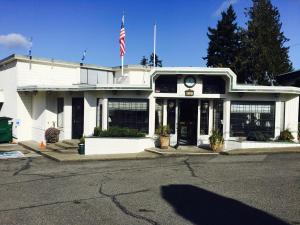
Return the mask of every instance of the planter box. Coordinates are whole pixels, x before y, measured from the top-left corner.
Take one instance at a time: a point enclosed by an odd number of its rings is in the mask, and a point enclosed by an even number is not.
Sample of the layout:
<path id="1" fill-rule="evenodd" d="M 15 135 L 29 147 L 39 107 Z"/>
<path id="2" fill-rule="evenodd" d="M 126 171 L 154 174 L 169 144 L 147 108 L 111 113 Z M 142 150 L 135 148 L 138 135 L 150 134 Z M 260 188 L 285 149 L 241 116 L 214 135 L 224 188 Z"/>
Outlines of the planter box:
<path id="1" fill-rule="evenodd" d="M 300 147 L 300 145 L 299 143 L 281 142 L 265 142 L 247 141 L 241 141 L 243 142 L 235 141 L 225 141 L 225 151 L 227 151 L 237 149 L 242 149 L 261 148 L 285 148 L 296 147 Z"/>
<path id="2" fill-rule="evenodd" d="M 136 153 L 144 151 L 144 149 L 154 147 L 154 139 L 150 138 L 117 138 L 111 137 L 113 138 L 105 137 L 91 137 L 89 138 L 85 138 L 85 155 L 106 154 L 132 153 Z"/>

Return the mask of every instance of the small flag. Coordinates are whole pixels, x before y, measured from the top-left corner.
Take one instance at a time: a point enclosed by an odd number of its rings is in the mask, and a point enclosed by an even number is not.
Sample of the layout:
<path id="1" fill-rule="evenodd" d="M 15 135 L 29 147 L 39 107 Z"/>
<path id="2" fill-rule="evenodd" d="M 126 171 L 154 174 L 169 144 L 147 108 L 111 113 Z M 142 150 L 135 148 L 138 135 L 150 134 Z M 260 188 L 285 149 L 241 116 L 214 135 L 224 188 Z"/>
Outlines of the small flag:
<path id="1" fill-rule="evenodd" d="M 84 50 L 82 57 L 82 59 L 80 60 L 84 61 L 86 56 L 86 50 Z"/>
<path id="2" fill-rule="evenodd" d="M 125 54 L 125 33 L 124 20 L 124 16 L 123 14 L 122 20 L 120 34 L 119 42 L 120 44 L 120 57 L 124 56 Z"/>

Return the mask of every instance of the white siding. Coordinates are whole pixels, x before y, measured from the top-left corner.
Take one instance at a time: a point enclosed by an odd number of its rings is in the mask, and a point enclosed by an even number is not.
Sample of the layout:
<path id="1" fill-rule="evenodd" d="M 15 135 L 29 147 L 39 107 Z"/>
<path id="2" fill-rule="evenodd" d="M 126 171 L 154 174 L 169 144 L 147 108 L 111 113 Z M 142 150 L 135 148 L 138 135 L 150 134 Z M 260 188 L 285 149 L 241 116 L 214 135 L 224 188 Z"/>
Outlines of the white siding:
<path id="1" fill-rule="evenodd" d="M 30 64 L 25 62 L 18 62 L 17 65 L 18 74 L 17 77 L 17 86 L 38 85 L 50 85 L 48 86 L 55 85 L 57 86 L 62 85 L 69 85 L 76 84 L 80 83 L 80 69 L 78 68 L 67 67 L 59 66 L 55 66 L 43 64 L 32 63 L 30 69 Z"/>

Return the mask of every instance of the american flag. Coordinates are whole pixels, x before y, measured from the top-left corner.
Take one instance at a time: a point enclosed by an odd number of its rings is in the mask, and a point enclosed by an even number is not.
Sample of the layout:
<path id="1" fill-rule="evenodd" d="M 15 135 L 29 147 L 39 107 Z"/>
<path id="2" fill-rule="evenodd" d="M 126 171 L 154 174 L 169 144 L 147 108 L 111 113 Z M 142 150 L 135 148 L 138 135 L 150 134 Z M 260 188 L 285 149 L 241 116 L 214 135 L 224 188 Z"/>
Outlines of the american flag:
<path id="1" fill-rule="evenodd" d="M 124 20 L 124 16 L 123 14 L 122 20 L 120 34 L 119 42 L 120 44 L 120 55 L 121 57 L 124 56 L 125 52 L 125 33 Z"/>

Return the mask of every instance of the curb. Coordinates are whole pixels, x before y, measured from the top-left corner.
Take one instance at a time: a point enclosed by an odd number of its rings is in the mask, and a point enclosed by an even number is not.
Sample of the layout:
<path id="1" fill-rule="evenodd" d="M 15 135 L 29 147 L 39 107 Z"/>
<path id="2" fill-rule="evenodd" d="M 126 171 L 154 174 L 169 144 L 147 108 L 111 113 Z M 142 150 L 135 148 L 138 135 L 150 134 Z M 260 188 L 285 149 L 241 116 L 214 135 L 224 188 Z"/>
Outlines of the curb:
<path id="1" fill-rule="evenodd" d="M 149 149 L 145 149 L 145 151 L 157 154 L 163 156 L 199 156 L 203 155 L 201 156 L 213 155 L 217 155 L 220 153 L 213 152 L 209 152 L 205 153 L 201 152 L 198 153 L 194 152 L 196 153 L 188 152 L 162 152 L 155 150 Z"/>

